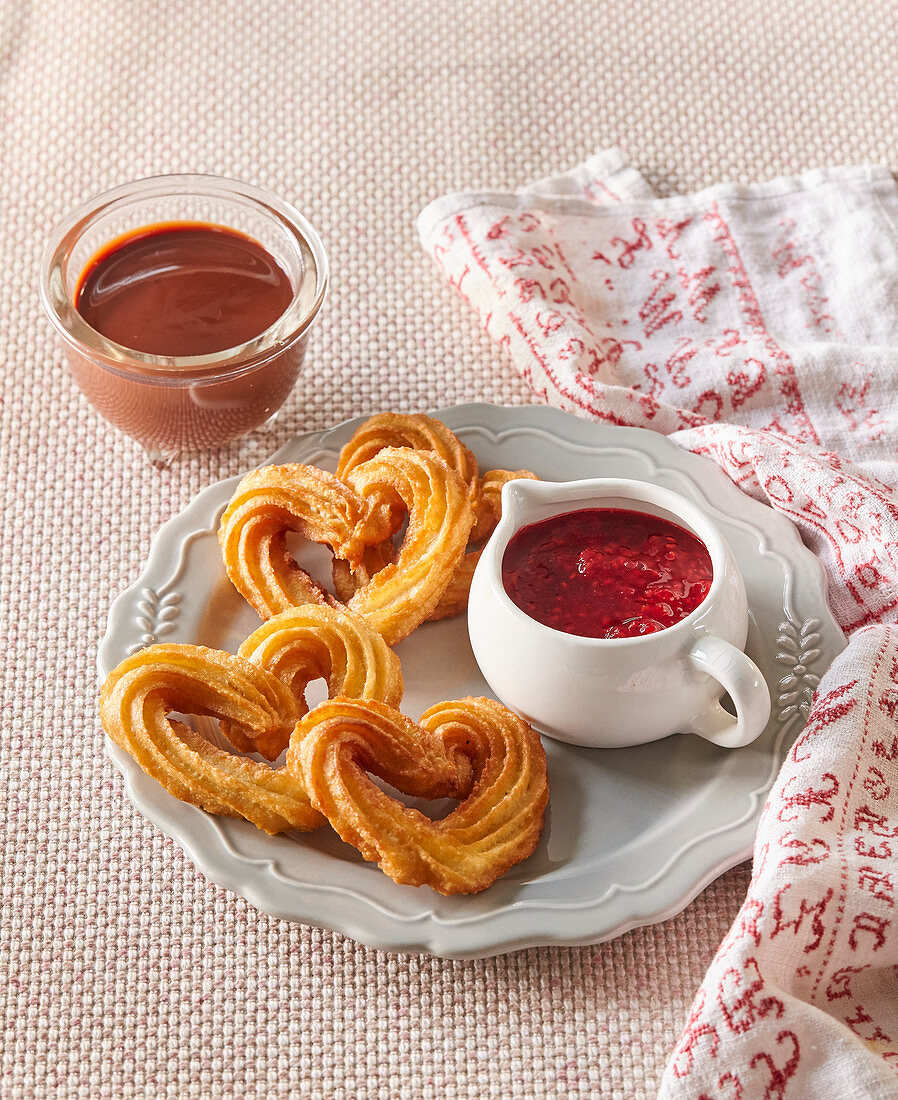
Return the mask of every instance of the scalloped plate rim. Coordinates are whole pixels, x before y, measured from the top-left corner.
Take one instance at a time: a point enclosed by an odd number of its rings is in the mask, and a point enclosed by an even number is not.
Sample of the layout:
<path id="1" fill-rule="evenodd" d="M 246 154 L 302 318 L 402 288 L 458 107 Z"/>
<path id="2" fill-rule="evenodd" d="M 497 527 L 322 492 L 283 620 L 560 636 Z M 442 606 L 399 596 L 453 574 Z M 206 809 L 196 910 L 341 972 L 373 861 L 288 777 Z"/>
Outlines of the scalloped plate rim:
<path id="1" fill-rule="evenodd" d="M 421 952 L 454 959 L 480 958 L 541 945 L 572 946 L 603 942 L 636 927 L 665 920 L 678 913 L 716 877 L 750 856 L 762 790 L 748 791 L 753 803 L 747 816 L 723 829 L 691 839 L 668 863 L 694 865 L 686 880 L 663 901 L 633 906 L 613 921 L 599 919 L 609 895 L 567 908 L 562 902 L 514 900 L 503 908 L 460 922 L 447 921 L 430 911 L 409 918 L 386 911 L 361 894 L 351 895 L 366 908 L 361 918 L 344 911 L 335 916 L 271 891 L 273 871 L 258 873 L 260 863 L 274 868 L 274 862 L 202 845 L 185 833 L 184 820 L 201 820 L 218 833 L 216 819 L 174 799 L 144 775 L 130 757 L 107 740 L 107 754 L 124 777 L 129 797 L 137 808 L 179 846 L 211 881 L 235 892 L 269 915 L 346 934 L 372 948 L 396 952 Z M 654 465 L 668 456 L 702 473 L 701 496 L 739 494 L 751 512 L 761 508 L 785 546 L 778 549 L 799 560 L 820 615 L 827 620 L 827 629 L 846 643 L 826 604 L 823 564 L 805 547 L 790 520 L 745 495 L 711 459 L 683 450 L 665 437 L 645 429 L 613 426 L 584 420 L 545 405 L 500 406 L 475 403 L 436 409 L 432 413 L 456 430 L 484 431 L 499 442 L 505 433 L 540 430 L 556 443 L 572 444 L 558 433 L 562 423 L 573 433 L 607 437 L 606 444 L 592 443 L 602 452 L 612 448 L 611 440 L 647 455 Z M 243 473 L 207 486 L 158 530 L 138 578 L 113 601 L 97 656 L 100 679 L 120 660 L 124 640 L 134 640 L 124 621 L 125 612 L 151 583 L 173 584 L 183 567 L 192 537 L 206 532 Z M 337 442 L 366 418 L 362 416 L 292 438 L 259 466 L 296 459 L 295 450 L 333 450 Z M 290 881 L 290 889 L 344 893 L 345 888 Z M 560 931 L 546 914 L 577 916 L 576 927 Z M 671 866 L 648 880 L 650 893 L 664 894 L 657 884 L 670 876 Z M 783 757 L 784 729 L 775 746 L 771 783 Z M 147 799 L 134 786 L 144 780 L 157 790 Z M 168 546 L 183 541 L 174 572 Z M 612 886 L 610 896 L 638 893 Z M 714 840 L 723 831 L 728 843 Z M 413 926 L 425 934 L 409 935 Z"/>

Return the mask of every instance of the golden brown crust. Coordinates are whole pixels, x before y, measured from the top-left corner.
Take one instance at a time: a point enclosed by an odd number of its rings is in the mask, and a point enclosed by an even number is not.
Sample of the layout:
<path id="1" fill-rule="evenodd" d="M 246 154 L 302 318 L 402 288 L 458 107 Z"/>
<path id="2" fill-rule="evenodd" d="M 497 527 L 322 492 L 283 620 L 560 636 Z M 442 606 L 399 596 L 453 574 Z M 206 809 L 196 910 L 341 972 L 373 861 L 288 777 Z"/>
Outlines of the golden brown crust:
<path id="1" fill-rule="evenodd" d="M 432 621 L 455 616 L 465 611 L 472 577 L 483 545 L 497 524 L 501 513 L 501 488 L 507 481 L 517 478 L 536 479 L 530 471 L 490 470 L 480 478 L 476 460 L 470 450 L 442 422 L 423 414 L 381 413 L 370 418 L 358 428 L 341 452 L 336 475 L 343 478 L 358 465 L 373 458 L 386 448 L 408 448 L 432 453 L 461 475 L 468 488 L 474 516 L 467 549 L 442 596 L 427 617 Z M 367 553 L 364 562 L 354 568 L 336 560 L 334 564 L 334 583 L 337 597 L 345 603 L 380 570 L 395 558 L 392 543 L 386 542 Z M 394 517 L 397 527 L 403 517 L 398 512 Z"/>
<path id="2" fill-rule="evenodd" d="M 303 693 L 311 681 L 324 677 L 330 694 L 380 700 L 398 707 L 403 689 L 400 661 L 368 623 L 344 609 L 308 605 L 278 614 L 246 639 L 237 656 L 203 647 L 174 643 L 149 647 L 123 661 L 108 677 L 100 698 L 101 722 L 111 739 L 131 754 L 143 769 L 177 798 L 215 813 L 244 817 L 269 833 L 318 827 L 324 820 L 315 812 L 295 775 L 214 747 L 190 727 L 167 717 L 172 710 L 217 717 L 222 731 L 237 748 L 275 759 L 287 745 L 298 719 L 308 710 Z"/>
<path id="3" fill-rule="evenodd" d="M 435 705 L 416 723 L 383 704 L 333 699 L 310 711 L 298 725 L 288 751 L 287 768 L 297 772 L 314 806 L 326 817 L 340 836 L 399 883 L 430 886 L 443 894 L 476 893 L 488 887 L 500 875 L 532 853 L 539 839 L 548 798 L 545 757 L 539 737 L 529 725 L 492 699 L 468 698 Z M 437 822 L 395 800 L 371 779 L 369 771 L 409 795 L 433 798 L 453 796 L 463 800 L 448 816 Z"/>
<path id="4" fill-rule="evenodd" d="M 474 516 L 467 487 L 458 474 L 432 453 L 403 448 L 385 448 L 373 458 L 350 470 L 345 476 L 349 488 L 375 506 L 386 501 L 400 501 L 408 513 L 408 525 L 401 545 L 395 558 L 372 575 L 350 598 L 347 607 L 369 620 L 391 646 L 406 637 L 433 611 L 463 555 Z"/>
<path id="5" fill-rule="evenodd" d="M 240 481 L 220 521 L 219 538 L 224 564 L 231 581 L 264 620 L 291 607 L 311 603 L 332 604 L 335 600 L 299 567 L 287 548 L 286 533 L 293 532 L 310 541 L 327 545 L 336 556 L 355 566 L 361 562 L 367 548 L 389 538 L 393 529 L 388 515 L 378 503 L 364 500 L 334 476 L 317 468 L 300 464 L 286 464 L 253 470 Z"/>
<path id="6" fill-rule="evenodd" d="M 286 746 L 300 712 L 293 694 L 276 676 L 242 658 L 203 647 L 179 644 L 153 645 L 125 659 L 107 678 L 100 696 L 100 719 L 109 738 L 135 758 L 140 767 L 177 798 L 217 814 L 245 818 L 267 832 L 312 829 L 323 823 L 295 776 L 253 760 L 234 755 L 212 745 L 187 725 L 168 718 L 172 711 L 204 715 L 238 723 L 244 730 L 252 731 L 253 748 L 272 759 Z"/>
<path id="7" fill-rule="evenodd" d="M 519 479 L 538 480 L 534 474 L 526 470 L 510 471 L 500 470 L 491 470 L 484 474 L 479 483 L 480 489 L 478 517 L 469 537 L 468 549 L 458 565 L 451 581 L 428 619 L 433 621 L 462 614 L 466 611 L 471 582 L 485 542 L 492 533 L 501 516 L 501 489 L 508 481 Z"/>
<path id="8" fill-rule="evenodd" d="M 282 612 L 254 631 L 239 648 L 238 655 L 278 677 L 298 699 L 303 714 L 308 710 L 303 696 L 309 684 L 316 679 L 325 679 L 329 696 L 379 700 L 398 707 L 403 695 L 403 678 L 399 659 L 367 621 L 346 608 L 309 604 Z"/>
<path id="9" fill-rule="evenodd" d="M 369 460 L 349 469 L 345 483 L 326 472 L 298 464 L 268 467 L 253 471 L 240 482 L 222 518 L 218 534 L 225 566 L 231 581 L 264 619 L 295 606 L 310 604 L 336 606 L 341 602 L 370 621 L 391 646 L 406 636 L 433 611 L 462 557 L 474 516 L 468 489 L 462 478 L 430 451 L 388 447 Z M 336 598 L 309 577 L 297 564 L 287 548 L 286 536 L 290 530 L 333 549 Z M 408 522 L 401 546 L 396 551 L 391 536 L 407 514 Z"/>
<path id="10" fill-rule="evenodd" d="M 341 451 L 336 472 L 338 477 L 344 479 L 350 470 L 374 457 L 386 448 L 406 448 L 433 453 L 460 476 L 472 494 L 476 493 L 478 477 L 478 465 L 472 453 L 441 421 L 423 414 L 403 414 L 387 412 L 373 415 L 359 427 Z"/>

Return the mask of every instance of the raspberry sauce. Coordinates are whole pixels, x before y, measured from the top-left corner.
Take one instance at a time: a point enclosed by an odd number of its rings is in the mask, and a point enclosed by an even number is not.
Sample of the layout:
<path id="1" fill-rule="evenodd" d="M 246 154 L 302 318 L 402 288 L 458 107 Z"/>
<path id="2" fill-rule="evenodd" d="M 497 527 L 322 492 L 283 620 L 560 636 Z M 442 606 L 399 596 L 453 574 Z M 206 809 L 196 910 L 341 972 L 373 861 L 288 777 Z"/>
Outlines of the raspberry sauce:
<path id="1" fill-rule="evenodd" d="M 524 527 L 511 538 L 501 563 L 503 584 L 511 600 L 530 617 L 557 630 L 579 636 L 610 639 L 634 637 L 658 632 L 682 620 L 704 600 L 712 582 L 712 564 L 706 547 L 694 534 L 665 519 L 637 511 L 612 508 L 592 508 L 566 513 Z"/>

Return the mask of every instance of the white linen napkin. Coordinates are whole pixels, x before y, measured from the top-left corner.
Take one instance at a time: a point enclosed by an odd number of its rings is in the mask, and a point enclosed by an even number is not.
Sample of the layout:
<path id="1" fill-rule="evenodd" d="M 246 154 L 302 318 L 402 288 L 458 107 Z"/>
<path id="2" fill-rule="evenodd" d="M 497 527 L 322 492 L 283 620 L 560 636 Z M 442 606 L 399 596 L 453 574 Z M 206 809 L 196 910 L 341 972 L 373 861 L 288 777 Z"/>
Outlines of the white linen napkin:
<path id="1" fill-rule="evenodd" d="M 707 974 L 664 1076 L 661 1095 L 667 1098 L 894 1098 L 898 1093 L 898 633 L 898 458 L 898 192 L 890 172 L 878 167 L 833 168 L 757 185 L 720 185 L 692 195 L 656 199 L 644 178 L 611 149 L 567 173 L 512 193 L 455 194 L 431 202 L 418 219 L 420 238 L 450 284 L 467 300 L 531 386 L 544 399 L 579 416 L 649 428 L 717 461 L 743 490 L 789 516 L 827 568 L 829 604 L 851 641 L 818 686 L 811 714 L 767 801 L 756 839 L 752 882 L 745 903 Z M 782 692 L 795 671 L 785 668 Z"/>

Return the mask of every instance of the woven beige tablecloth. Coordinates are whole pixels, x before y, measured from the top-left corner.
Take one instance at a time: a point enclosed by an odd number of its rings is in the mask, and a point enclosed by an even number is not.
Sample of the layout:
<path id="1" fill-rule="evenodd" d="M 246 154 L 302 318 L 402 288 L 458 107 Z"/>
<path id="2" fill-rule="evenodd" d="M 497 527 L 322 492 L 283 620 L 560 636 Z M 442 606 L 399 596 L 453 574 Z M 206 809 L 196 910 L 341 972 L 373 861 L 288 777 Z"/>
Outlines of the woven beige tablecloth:
<path id="1" fill-rule="evenodd" d="M 0 584 L 4 670 L 0 751 L 4 844 L 0 930 L 0 1096 L 7 1097 L 627 1097 L 652 1097 L 699 982 L 746 889 L 748 865 L 725 874 L 677 917 L 594 948 L 534 949 L 476 963 L 401 957 L 366 949 L 341 936 L 271 919 L 199 875 L 184 854 L 134 810 L 105 754 L 96 716 L 95 654 L 111 599 L 137 577 L 156 529 L 207 484 L 254 465 L 295 433 L 379 409 L 431 408 L 475 399 L 514 405 L 532 400 L 524 382 L 434 270 L 417 241 L 414 218 L 429 199 L 453 189 L 514 187 L 573 165 L 596 149 L 617 144 L 663 195 L 731 178 L 746 181 L 841 161 L 898 164 L 898 113 L 893 109 L 898 43 L 894 0 L 633 0 L 391 3 L 209 0 L 5 0 L 0 8 L 0 334 L 3 372 L 0 438 L 3 502 Z M 36 296 L 39 254 L 52 224 L 91 193 L 133 178 L 168 171 L 211 171 L 259 183 L 294 201 L 319 228 L 332 261 L 332 287 L 300 382 L 273 433 L 155 471 L 134 444 L 104 426 L 68 378 Z"/>

